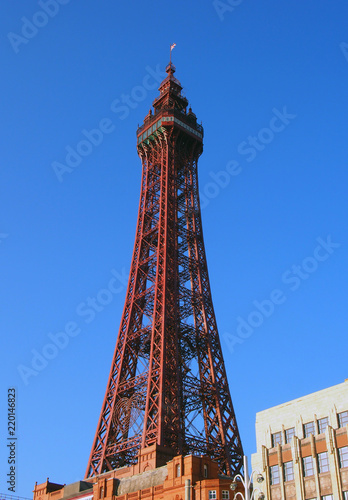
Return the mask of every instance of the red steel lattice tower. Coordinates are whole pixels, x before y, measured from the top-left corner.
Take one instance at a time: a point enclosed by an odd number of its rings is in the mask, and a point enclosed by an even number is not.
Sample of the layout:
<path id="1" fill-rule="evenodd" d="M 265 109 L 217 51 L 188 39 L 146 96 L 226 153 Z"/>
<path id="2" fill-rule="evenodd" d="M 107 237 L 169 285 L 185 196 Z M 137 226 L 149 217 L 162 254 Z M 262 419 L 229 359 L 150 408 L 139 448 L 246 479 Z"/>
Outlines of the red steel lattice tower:
<path id="1" fill-rule="evenodd" d="M 142 180 L 136 237 L 124 309 L 103 405 L 86 473 L 88 477 L 137 462 L 140 451 L 154 444 L 171 451 L 172 455 L 187 454 L 207 455 L 218 461 L 222 473 L 233 474 L 241 471 L 243 451 L 229 389 L 212 301 L 203 237 L 198 188 L 197 162 L 203 148 L 203 131 L 183 94 L 180 82 L 174 76 L 175 68 L 171 62 L 166 69 L 168 75 L 159 87 L 160 94 L 153 102 L 154 111 L 150 110 L 142 125 L 137 131 L 137 149 L 142 162 Z"/>

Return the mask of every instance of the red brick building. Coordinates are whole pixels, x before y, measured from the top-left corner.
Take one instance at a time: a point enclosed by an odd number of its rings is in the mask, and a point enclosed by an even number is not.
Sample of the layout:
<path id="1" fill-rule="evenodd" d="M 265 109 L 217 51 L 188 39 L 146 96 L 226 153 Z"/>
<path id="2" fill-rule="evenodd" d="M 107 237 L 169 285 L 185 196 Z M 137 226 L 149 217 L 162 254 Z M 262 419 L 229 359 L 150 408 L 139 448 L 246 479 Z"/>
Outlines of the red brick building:
<path id="1" fill-rule="evenodd" d="M 154 445 L 141 451 L 139 462 L 132 466 L 118 469 L 68 485 L 57 484 L 49 481 L 35 486 L 33 500 L 229 500 L 232 495 L 229 487 L 233 479 L 219 475 L 218 465 L 208 457 L 186 456 L 176 456 L 167 462 L 167 450 L 161 450 L 158 446 Z"/>

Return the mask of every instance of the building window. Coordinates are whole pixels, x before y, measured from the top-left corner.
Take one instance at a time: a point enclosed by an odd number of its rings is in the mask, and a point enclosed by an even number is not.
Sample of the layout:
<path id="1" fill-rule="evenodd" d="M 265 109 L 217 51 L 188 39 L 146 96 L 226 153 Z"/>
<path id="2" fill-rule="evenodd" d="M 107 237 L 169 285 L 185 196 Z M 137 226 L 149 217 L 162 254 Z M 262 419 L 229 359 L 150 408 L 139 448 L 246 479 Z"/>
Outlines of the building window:
<path id="1" fill-rule="evenodd" d="M 306 477 L 314 475 L 314 469 L 313 460 L 312 456 L 308 456 L 303 458 L 303 464 L 304 476 Z"/>
<path id="2" fill-rule="evenodd" d="M 321 500 L 334 500 L 333 495 L 329 494 L 331 495 L 327 495 L 321 496 Z"/>
<path id="3" fill-rule="evenodd" d="M 310 436 L 311 434 L 315 435 L 315 428 L 314 421 L 310 421 L 312 422 L 305 423 L 304 426 L 304 436 L 305 438 Z"/>
<path id="4" fill-rule="evenodd" d="M 291 461 L 287 462 L 285 462 L 283 468 L 284 466 L 284 481 L 292 481 L 294 478 L 293 466 L 293 462 Z"/>
<path id="5" fill-rule="evenodd" d="M 338 416 L 339 426 L 340 428 L 343 427 L 348 424 L 348 411 L 344 411 L 346 412 L 339 413 Z"/>
<path id="6" fill-rule="evenodd" d="M 222 500 L 229 500 L 229 490 L 222 490 Z"/>
<path id="7" fill-rule="evenodd" d="M 180 464 L 177 464 L 176 467 L 176 477 L 180 477 L 181 473 L 181 469 Z"/>
<path id="8" fill-rule="evenodd" d="M 281 444 L 282 444 L 282 437 L 281 432 L 277 432 L 272 434 L 272 447 L 276 446 L 278 443 Z"/>
<path id="9" fill-rule="evenodd" d="M 271 485 L 279 484 L 280 482 L 279 470 L 279 466 L 277 465 L 270 467 L 270 481 Z"/>
<path id="10" fill-rule="evenodd" d="M 344 500 L 348 500 L 348 491 L 343 491 L 343 498 Z"/>
<path id="11" fill-rule="evenodd" d="M 323 452 L 318 454 L 318 459 L 319 473 L 327 472 L 329 471 L 329 467 L 328 454 L 327 452 Z"/>
<path id="12" fill-rule="evenodd" d="M 207 478 L 208 476 L 208 466 L 205 464 L 204 463 L 203 472 L 204 478 Z"/>
<path id="13" fill-rule="evenodd" d="M 341 468 L 346 467 L 348 467 L 348 446 L 343 447 L 338 449 L 339 453 L 339 458 L 340 466 Z"/>
<path id="14" fill-rule="evenodd" d="M 324 417 L 326 418 L 319 419 L 318 422 L 319 434 L 324 433 L 329 423 L 328 421 L 328 417 Z"/>
<path id="15" fill-rule="evenodd" d="M 290 443 L 292 438 L 295 436 L 295 429 L 294 427 L 285 430 L 285 441 L 286 443 Z"/>
<path id="16" fill-rule="evenodd" d="M 209 500 L 216 500 L 217 496 L 216 495 L 216 490 L 209 490 Z"/>

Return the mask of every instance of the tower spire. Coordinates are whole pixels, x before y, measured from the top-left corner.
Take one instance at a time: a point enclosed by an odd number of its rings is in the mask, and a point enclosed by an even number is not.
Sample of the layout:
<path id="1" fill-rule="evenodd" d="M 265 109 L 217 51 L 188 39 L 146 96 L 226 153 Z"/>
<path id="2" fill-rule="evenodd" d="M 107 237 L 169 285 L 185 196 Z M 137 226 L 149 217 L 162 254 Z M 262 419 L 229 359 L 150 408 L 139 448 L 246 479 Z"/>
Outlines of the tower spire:
<path id="1" fill-rule="evenodd" d="M 159 87 L 160 94 L 153 102 L 154 112 L 147 115 L 142 126 L 137 129 L 137 150 L 142 162 L 142 175 L 140 201 L 134 249 L 124 309 L 104 400 L 86 474 L 89 477 L 123 466 L 141 462 L 140 457 L 149 450 L 156 455 L 155 467 L 167 461 L 169 456 L 184 454 L 208 455 L 218 462 L 221 472 L 231 475 L 241 470 L 243 451 L 229 389 L 212 300 L 203 237 L 198 186 L 197 161 L 203 150 L 203 129 L 192 110 L 186 111 L 188 100 L 181 94 L 182 86 L 174 76 L 175 68 L 170 61 L 166 69 L 168 74 Z"/>

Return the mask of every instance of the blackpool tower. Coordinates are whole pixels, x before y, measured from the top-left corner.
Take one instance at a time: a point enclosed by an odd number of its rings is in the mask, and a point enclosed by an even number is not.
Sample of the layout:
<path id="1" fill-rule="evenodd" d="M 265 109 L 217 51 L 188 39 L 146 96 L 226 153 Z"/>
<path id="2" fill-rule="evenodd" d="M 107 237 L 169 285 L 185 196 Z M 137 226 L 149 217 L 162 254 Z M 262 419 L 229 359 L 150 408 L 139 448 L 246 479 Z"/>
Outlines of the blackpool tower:
<path id="1" fill-rule="evenodd" d="M 147 449 L 153 449 L 163 461 L 177 455 L 208 456 L 218 463 L 220 472 L 229 475 L 239 472 L 242 466 L 242 447 L 228 384 L 212 300 L 204 245 L 198 187 L 197 163 L 203 149 L 203 130 L 182 92 L 182 86 L 176 78 L 174 65 L 170 62 L 166 69 L 167 75 L 159 87 L 159 95 L 137 131 L 137 150 L 142 162 L 141 192 L 134 248 L 125 303 L 105 396 L 86 472 L 86 478 L 136 463 Z"/>

